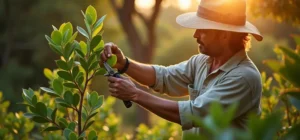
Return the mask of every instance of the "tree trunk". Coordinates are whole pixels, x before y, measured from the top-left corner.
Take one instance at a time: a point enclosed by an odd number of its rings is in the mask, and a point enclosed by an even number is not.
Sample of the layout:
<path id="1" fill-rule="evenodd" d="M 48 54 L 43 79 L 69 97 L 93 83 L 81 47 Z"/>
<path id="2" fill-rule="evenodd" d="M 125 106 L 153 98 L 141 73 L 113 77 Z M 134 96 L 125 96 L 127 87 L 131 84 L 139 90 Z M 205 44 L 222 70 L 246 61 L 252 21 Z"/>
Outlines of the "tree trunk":
<path id="1" fill-rule="evenodd" d="M 156 0 L 155 6 L 153 8 L 152 14 L 148 20 L 143 14 L 142 14 L 136 11 L 135 6 L 135 0 L 125 1 L 126 0 L 123 1 L 123 5 L 122 7 L 118 7 L 116 1 L 114 0 L 110 0 L 111 4 L 117 14 L 122 27 L 126 35 L 133 55 L 133 59 L 139 62 L 144 63 L 151 63 L 156 46 L 155 29 L 156 20 L 158 16 L 160 9 L 160 7 L 162 0 Z M 138 33 L 134 23 L 133 22 L 133 15 L 136 14 L 143 22 L 146 28 L 147 40 L 144 44 L 141 40 L 141 36 Z M 149 112 L 143 108 L 139 107 L 137 109 L 137 126 L 141 123 L 149 124 Z M 147 89 L 140 87 L 141 88 L 147 91 Z"/>

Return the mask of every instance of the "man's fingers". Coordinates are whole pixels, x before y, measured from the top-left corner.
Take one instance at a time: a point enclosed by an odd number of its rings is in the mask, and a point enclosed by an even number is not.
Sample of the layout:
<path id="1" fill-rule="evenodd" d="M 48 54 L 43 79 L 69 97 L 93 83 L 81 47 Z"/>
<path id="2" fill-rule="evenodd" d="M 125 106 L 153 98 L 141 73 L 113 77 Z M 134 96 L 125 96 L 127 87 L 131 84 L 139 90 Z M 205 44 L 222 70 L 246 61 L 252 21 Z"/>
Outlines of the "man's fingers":
<path id="1" fill-rule="evenodd" d="M 109 76 L 108 79 L 109 82 L 112 83 L 118 82 L 122 79 L 114 77 L 112 77 L 114 76 Z"/>
<path id="2" fill-rule="evenodd" d="M 107 43 L 104 48 L 104 52 L 105 52 L 107 58 L 109 58 L 112 54 L 112 50 L 111 49 L 116 45 L 114 44 L 110 42 L 111 43 Z"/>
<path id="3" fill-rule="evenodd" d="M 116 88 L 109 88 L 109 92 L 116 94 L 117 90 Z"/>

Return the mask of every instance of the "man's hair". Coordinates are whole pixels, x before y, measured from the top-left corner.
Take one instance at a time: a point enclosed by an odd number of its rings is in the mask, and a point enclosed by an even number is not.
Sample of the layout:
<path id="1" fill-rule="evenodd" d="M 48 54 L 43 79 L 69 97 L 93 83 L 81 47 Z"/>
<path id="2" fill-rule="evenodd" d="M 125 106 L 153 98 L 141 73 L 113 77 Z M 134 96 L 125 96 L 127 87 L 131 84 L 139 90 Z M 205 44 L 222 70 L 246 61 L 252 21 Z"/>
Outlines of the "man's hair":
<path id="1" fill-rule="evenodd" d="M 229 43 L 230 47 L 234 50 L 232 51 L 238 51 L 242 49 L 245 49 L 245 51 L 249 51 L 251 47 L 251 38 L 249 34 L 247 33 L 229 32 L 231 33 L 231 38 L 229 39 Z"/>

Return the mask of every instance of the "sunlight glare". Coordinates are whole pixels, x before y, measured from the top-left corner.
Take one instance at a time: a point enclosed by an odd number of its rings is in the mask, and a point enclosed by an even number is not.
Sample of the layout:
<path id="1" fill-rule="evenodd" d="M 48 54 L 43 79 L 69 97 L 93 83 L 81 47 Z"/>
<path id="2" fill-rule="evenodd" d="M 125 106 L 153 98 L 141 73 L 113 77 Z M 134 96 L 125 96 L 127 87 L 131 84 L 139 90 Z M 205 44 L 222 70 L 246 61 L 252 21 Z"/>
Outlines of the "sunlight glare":
<path id="1" fill-rule="evenodd" d="M 155 0 L 136 0 L 135 3 L 138 8 L 145 9 L 149 9 L 153 7 L 155 3 Z"/>
<path id="2" fill-rule="evenodd" d="M 191 0 L 178 0 L 178 5 L 181 10 L 188 10 L 190 8 L 191 4 Z"/>

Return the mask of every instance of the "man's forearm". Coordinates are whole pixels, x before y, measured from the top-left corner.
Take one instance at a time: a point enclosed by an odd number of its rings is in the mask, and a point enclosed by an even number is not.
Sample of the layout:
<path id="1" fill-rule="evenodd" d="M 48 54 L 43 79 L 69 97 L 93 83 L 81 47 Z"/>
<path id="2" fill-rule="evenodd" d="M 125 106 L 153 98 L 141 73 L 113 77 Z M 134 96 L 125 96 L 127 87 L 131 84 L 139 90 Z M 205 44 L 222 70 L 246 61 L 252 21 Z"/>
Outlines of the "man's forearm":
<path id="1" fill-rule="evenodd" d="M 133 101 L 150 111 L 155 114 L 169 121 L 174 122 L 178 124 L 181 124 L 180 121 L 179 111 L 178 102 L 161 98 L 157 97 L 146 92 L 142 90 L 138 90 L 135 92 L 138 92 L 136 97 Z"/>
<path id="2" fill-rule="evenodd" d="M 151 86 L 155 84 L 156 77 L 154 68 L 150 65 L 140 63 L 133 60 L 130 60 L 130 64 L 126 72 L 127 76 L 128 75 L 140 83 L 144 85 L 146 85 Z"/>

